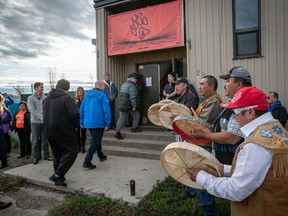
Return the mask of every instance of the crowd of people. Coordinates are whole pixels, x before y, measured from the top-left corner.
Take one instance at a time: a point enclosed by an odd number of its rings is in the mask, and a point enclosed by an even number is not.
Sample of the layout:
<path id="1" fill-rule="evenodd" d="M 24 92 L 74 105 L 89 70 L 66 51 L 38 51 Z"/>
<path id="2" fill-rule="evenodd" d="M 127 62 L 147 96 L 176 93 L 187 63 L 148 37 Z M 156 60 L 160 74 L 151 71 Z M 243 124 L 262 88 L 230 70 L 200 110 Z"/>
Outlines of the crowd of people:
<path id="1" fill-rule="evenodd" d="M 200 145 L 209 152 L 212 152 L 221 164 L 223 170 L 219 170 L 220 173 L 225 173 L 225 177 L 216 177 L 201 169 L 190 167 L 185 170 L 192 180 L 204 188 L 204 190 L 200 190 L 200 203 L 203 215 L 217 215 L 214 196 L 230 200 L 231 202 L 231 215 L 284 215 L 288 209 L 287 188 L 282 190 L 280 186 L 288 182 L 288 133 L 285 129 L 287 118 L 287 110 L 282 105 L 279 99 L 278 93 L 271 91 L 267 95 L 262 91 L 256 87 L 252 87 L 252 80 L 250 74 L 245 68 L 237 66 L 232 68 L 226 75 L 221 75 L 220 78 L 225 80 L 224 88 L 225 95 L 231 99 L 228 104 L 222 103 L 222 99 L 216 92 L 218 84 L 216 78 L 212 76 L 203 76 L 199 84 L 199 91 L 202 99 L 199 105 L 195 99 L 195 95 L 189 91 L 189 81 L 183 77 L 176 78 L 174 91 L 170 89 L 169 92 L 176 92 L 178 96 L 175 101 L 184 104 L 191 109 L 193 103 L 197 108 L 195 114 L 200 118 L 213 125 L 213 132 L 205 132 L 201 129 L 197 129 L 193 135 L 198 139 L 206 139 L 210 141 Z M 197 192 L 195 188 L 186 187 L 186 191 L 189 196 L 194 197 Z M 190 141 L 178 136 L 178 141 Z M 162 94 L 167 97 L 166 90 Z"/>
<path id="2" fill-rule="evenodd" d="M 172 72 L 167 73 L 167 83 L 164 87 L 163 92 L 164 99 L 171 100 L 182 104 L 195 111 L 195 115 L 213 126 L 213 132 L 207 133 L 200 129 L 196 130 L 194 136 L 198 139 L 207 139 L 208 143 L 202 143 L 201 147 L 214 154 L 222 165 L 226 177 L 216 177 L 202 170 L 191 167 L 186 170 L 192 180 L 207 190 L 202 190 L 186 187 L 187 194 L 193 198 L 198 191 L 200 195 L 200 203 L 204 215 L 216 215 L 215 196 L 227 199 L 232 201 L 231 211 L 233 215 L 251 215 L 259 213 L 268 215 L 274 211 L 285 212 L 288 200 L 279 201 L 287 196 L 288 190 L 278 188 L 276 184 L 283 184 L 288 183 L 288 167 L 287 132 L 285 128 L 288 117 L 286 108 L 282 105 L 277 92 L 271 91 L 266 94 L 258 88 L 252 86 L 252 80 L 248 71 L 240 66 L 235 66 L 225 75 L 219 77 L 225 81 L 224 87 L 225 95 L 231 100 L 225 105 L 217 92 L 218 82 L 214 76 L 208 75 L 202 77 L 199 83 L 200 98 L 194 87 L 186 77 L 178 77 Z M 119 119 L 115 120 L 115 106 L 118 90 L 109 73 L 103 73 L 103 80 L 96 81 L 93 89 L 86 93 L 81 86 L 77 88 L 74 98 L 69 96 L 70 82 L 64 79 L 59 80 L 55 88 L 51 90 L 47 96 L 44 93 L 44 84 L 40 82 L 34 83 L 34 93 L 28 97 L 27 104 L 24 100 L 19 103 L 19 110 L 12 116 L 7 106 L 15 102 L 6 94 L 0 94 L 1 140 L 0 149 L 0 170 L 8 166 L 7 160 L 11 151 L 11 141 L 10 137 L 13 132 L 17 133 L 20 143 L 20 150 L 18 158 L 32 158 L 32 162 L 35 166 L 42 159 L 53 162 L 54 172 L 49 178 L 56 185 L 67 187 L 65 175 L 73 165 L 79 152 L 86 153 L 82 168 L 95 169 L 96 165 L 92 163 L 93 156 L 96 152 L 100 162 L 107 160 L 107 156 L 102 151 L 102 139 L 104 132 L 110 129 L 115 129 L 114 137 L 121 141 L 123 137 L 121 131 L 130 115 L 133 119 L 131 129 L 133 133 L 143 131 L 139 128 L 141 104 L 139 100 L 139 90 L 137 83 L 139 76 L 136 72 L 128 74 L 127 79 L 120 88 L 119 95 Z M 91 142 L 86 152 L 85 148 L 87 130 L 91 135 Z M 0 202 L 0 209 L 8 207 L 12 204 Z M 277 193 L 267 190 L 269 185 L 275 186 Z M 179 135 L 176 140 L 190 142 Z"/>

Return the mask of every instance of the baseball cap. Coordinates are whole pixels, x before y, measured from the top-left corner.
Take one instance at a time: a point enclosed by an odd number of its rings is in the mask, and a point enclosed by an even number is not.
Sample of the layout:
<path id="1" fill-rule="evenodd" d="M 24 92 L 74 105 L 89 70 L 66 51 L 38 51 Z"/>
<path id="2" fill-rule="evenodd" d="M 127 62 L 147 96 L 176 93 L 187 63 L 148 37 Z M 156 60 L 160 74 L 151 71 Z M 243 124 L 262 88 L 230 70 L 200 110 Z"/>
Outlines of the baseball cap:
<path id="1" fill-rule="evenodd" d="M 249 73 L 246 69 L 241 66 L 236 66 L 229 70 L 229 73 L 225 75 L 220 75 L 219 77 L 222 79 L 226 80 L 232 77 L 235 78 L 241 78 L 251 82 L 251 77 Z"/>
<path id="2" fill-rule="evenodd" d="M 175 84 L 184 83 L 188 85 L 189 83 L 187 79 L 183 77 L 180 77 L 176 79 Z"/>
<path id="3" fill-rule="evenodd" d="M 239 89 L 234 96 L 231 101 L 226 104 L 222 103 L 221 102 L 221 107 L 224 108 L 228 108 L 233 109 L 247 107 L 252 107 L 256 110 L 260 110 L 263 111 L 268 110 L 268 103 L 266 95 L 263 91 L 255 87 L 244 87 L 240 89 Z"/>
<path id="4" fill-rule="evenodd" d="M 128 76 L 128 78 L 133 78 L 138 79 L 138 75 L 135 73 L 130 73 Z"/>

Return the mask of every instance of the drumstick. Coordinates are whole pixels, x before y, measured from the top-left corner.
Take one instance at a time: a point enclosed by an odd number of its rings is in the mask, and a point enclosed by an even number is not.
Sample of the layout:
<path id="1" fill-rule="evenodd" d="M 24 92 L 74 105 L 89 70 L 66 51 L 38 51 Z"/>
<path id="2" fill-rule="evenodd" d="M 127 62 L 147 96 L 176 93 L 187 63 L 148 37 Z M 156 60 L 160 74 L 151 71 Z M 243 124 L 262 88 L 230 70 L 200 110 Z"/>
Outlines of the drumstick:
<path id="1" fill-rule="evenodd" d="M 192 106 L 191 109 L 191 110 L 194 116 L 197 117 L 198 117 L 198 116 Z"/>

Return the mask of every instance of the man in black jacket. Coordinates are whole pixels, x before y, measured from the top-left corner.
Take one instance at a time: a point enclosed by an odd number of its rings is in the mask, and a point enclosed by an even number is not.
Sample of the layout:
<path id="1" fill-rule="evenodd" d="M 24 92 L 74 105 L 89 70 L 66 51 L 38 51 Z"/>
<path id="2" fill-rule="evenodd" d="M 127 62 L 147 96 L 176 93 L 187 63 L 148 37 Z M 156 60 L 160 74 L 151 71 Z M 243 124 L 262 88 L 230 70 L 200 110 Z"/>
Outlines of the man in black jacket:
<path id="1" fill-rule="evenodd" d="M 286 109 L 283 105 L 282 107 L 281 101 L 277 100 L 279 99 L 279 96 L 277 92 L 271 91 L 270 91 L 267 96 L 268 104 L 269 104 L 268 111 L 271 112 L 271 113 L 274 118 L 279 120 L 283 127 L 285 127 L 288 118 L 288 114 Z"/>
<path id="2" fill-rule="evenodd" d="M 80 115 L 76 105 L 75 104 L 73 99 L 67 94 L 70 87 L 70 82 L 64 79 L 62 79 L 57 82 L 56 89 L 52 89 L 48 96 L 45 99 L 43 103 L 44 129 L 47 137 L 51 146 L 54 158 L 53 157 L 54 173 L 49 179 L 55 183 L 55 185 L 58 185 L 66 187 L 68 185 L 64 182 L 65 180 L 65 175 L 73 165 L 77 157 L 78 153 L 78 147 L 76 135 L 76 128 L 78 127 Z"/>

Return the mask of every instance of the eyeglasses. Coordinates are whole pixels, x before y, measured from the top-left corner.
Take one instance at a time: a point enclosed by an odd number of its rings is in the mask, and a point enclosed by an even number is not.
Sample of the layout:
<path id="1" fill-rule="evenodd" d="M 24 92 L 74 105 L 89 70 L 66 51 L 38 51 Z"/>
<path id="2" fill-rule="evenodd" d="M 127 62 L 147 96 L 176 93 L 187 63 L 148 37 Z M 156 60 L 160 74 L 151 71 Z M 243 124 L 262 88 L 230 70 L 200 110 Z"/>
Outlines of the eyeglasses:
<path id="1" fill-rule="evenodd" d="M 240 114 L 241 112 L 246 111 L 250 109 L 258 107 L 258 105 L 253 105 L 255 106 L 250 106 L 241 108 L 233 109 L 234 116 L 236 116 Z"/>

